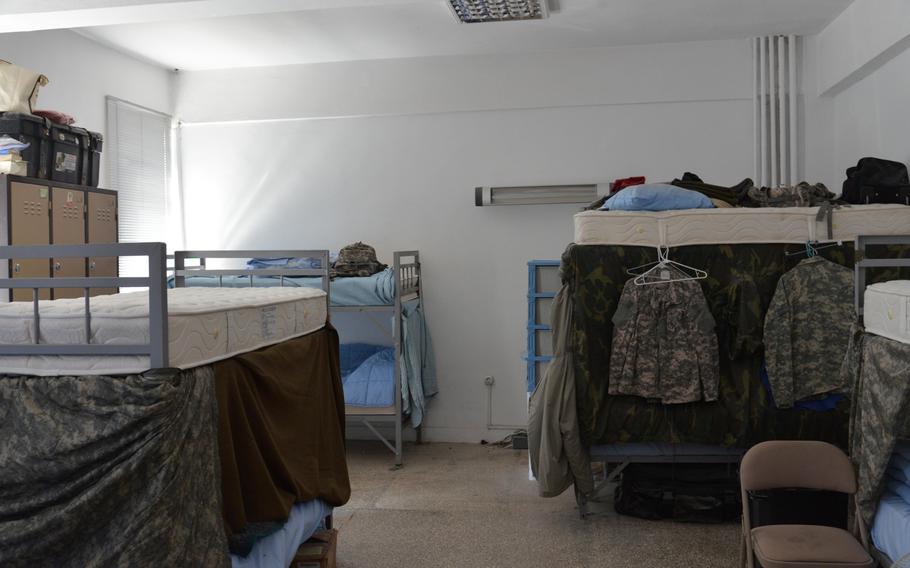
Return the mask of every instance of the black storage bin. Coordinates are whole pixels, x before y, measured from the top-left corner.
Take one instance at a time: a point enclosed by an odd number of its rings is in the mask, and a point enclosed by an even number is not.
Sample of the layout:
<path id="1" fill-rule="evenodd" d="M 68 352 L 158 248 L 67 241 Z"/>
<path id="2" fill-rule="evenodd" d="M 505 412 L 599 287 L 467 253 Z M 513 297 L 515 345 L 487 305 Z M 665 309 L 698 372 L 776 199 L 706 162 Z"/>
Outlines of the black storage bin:
<path id="1" fill-rule="evenodd" d="M 829 491 L 800 489 L 778 489 L 772 490 L 749 492 L 750 521 L 753 527 L 780 524 L 804 524 L 830 526 L 847 530 L 848 495 L 841 493 Z"/>
<path id="2" fill-rule="evenodd" d="M 51 124 L 51 148 L 49 168 L 50 179 L 54 181 L 76 184 L 81 183 L 80 172 L 83 150 L 87 138 L 87 133 L 84 129 L 58 124 Z"/>
<path id="3" fill-rule="evenodd" d="M 27 177 L 45 179 L 49 177 L 51 123 L 47 119 L 30 114 L 12 113 L 0 113 L 0 135 L 6 135 L 31 145 L 21 152 L 22 159 L 28 162 Z"/>
<path id="4" fill-rule="evenodd" d="M 623 470 L 622 477 L 614 496 L 614 506 L 617 513 L 624 515 L 653 520 L 668 519 L 686 522 L 717 523 L 735 520 L 741 516 L 740 493 L 735 469 L 723 464 L 631 464 Z"/>
<path id="5" fill-rule="evenodd" d="M 83 175 L 83 184 L 93 187 L 97 187 L 99 183 L 100 171 L 101 166 L 100 161 L 103 143 L 103 136 L 99 133 L 88 131 L 90 142 L 89 147 L 84 151 L 88 159 L 83 161 L 88 165 L 87 175 Z"/>

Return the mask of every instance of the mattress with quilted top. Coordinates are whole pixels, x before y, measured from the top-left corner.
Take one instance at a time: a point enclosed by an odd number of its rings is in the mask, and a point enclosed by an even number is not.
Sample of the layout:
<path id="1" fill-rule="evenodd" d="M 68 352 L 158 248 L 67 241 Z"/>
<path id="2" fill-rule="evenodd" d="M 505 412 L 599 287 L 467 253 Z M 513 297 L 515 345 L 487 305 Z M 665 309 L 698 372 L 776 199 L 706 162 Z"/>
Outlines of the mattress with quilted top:
<path id="1" fill-rule="evenodd" d="M 185 369 L 207 364 L 313 332 L 325 326 L 327 315 L 325 291 L 312 288 L 222 288 L 216 289 L 181 288 L 168 290 L 168 334 L 170 366 Z M 86 341 L 83 298 L 41 301 L 38 343 L 55 344 L 86 344 L 133 345 L 149 343 L 149 322 L 148 293 L 132 292 L 91 298 L 90 342 Z M 43 376 L 141 373 L 149 369 L 149 357 L 115 355 L 93 356 L 0 356 L 0 374 L 22 374 Z M 32 302 L 0 303 L 0 344 L 33 344 L 37 342 Z"/>
<path id="2" fill-rule="evenodd" d="M 807 241 L 853 241 L 857 235 L 901 235 L 910 233 L 910 207 L 903 205 L 872 204 L 844 206 L 831 211 L 831 232 L 829 236 L 827 218 L 819 218 L 819 207 L 693 209 L 658 212 L 612 211 L 586 211 L 575 215 L 575 244 L 586 245 L 682 246 L 689 245 L 722 244 L 803 243 Z"/>

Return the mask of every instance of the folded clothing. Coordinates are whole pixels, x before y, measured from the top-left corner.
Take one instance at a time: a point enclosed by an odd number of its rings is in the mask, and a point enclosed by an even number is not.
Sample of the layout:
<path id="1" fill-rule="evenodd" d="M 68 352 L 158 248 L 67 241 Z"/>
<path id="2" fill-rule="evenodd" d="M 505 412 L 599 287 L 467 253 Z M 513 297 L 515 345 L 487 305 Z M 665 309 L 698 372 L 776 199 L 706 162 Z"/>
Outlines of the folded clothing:
<path id="1" fill-rule="evenodd" d="M 31 114 L 45 118 L 55 123 L 65 125 L 72 125 L 76 123 L 75 118 L 63 112 L 52 110 L 34 110 Z"/>
<path id="2" fill-rule="evenodd" d="M 689 209 L 714 208 L 713 204 L 709 198 L 703 194 L 698 192 L 680 188 L 669 184 L 646 184 L 642 185 L 631 186 L 616 194 L 605 202 L 601 210 L 647 211 L 659 211 Z"/>
<path id="3" fill-rule="evenodd" d="M 721 200 L 733 206 L 740 205 L 747 205 L 748 195 L 748 190 L 754 186 L 752 180 L 748 178 L 733 186 L 727 187 L 705 183 L 699 176 L 690 172 L 685 172 L 682 178 L 673 180 L 671 184 L 675 186 L 699 192 L 709 198 Z"/>
<path id="4" fill-rule="evenodd" d="M 611 185 L 611 192 L 614 194 L 628 187 L 645 184 L 646 180 L 644 176 L 621 178 L 614 181 Z"/>
<path id="5" fill-rule="evenodd" d="M 312 269 L 329 268 L 321 266 L 321 258 L 317 257 L 307 257 L 297 258 L 281 257 L 279 258 L 256 258 L 250 259 L 247 263 L 247 267 L 251 269 L 285 268 L 290 269 Z M 333 255 L 330 252 L 330 263 Z"/>

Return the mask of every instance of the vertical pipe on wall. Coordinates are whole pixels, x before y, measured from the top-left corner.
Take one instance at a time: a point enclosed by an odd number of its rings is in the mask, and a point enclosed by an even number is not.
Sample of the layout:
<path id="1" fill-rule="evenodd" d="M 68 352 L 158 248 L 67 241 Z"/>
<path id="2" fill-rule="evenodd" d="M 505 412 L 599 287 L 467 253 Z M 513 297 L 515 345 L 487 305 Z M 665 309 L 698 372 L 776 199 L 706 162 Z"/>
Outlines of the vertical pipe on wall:
<path id="1" fill-rule="evenodd" d="M 766 58 L 767 60 L 767 38 L 759 38 L 758 42 L 759 48 L 759 58 L 760 80 L 759 93 L 760 115 L 760 128 L 759 132 L 761 149 L 763 158 L 761 168 L 760 175 L 756 181 L 761 186 L 769 186 L 768 179 L 769 172 L 768 167 L 769 160 L 764 157 L 767 156 L 768 142 L 768 108 L 766 96 L 768 83 Z"/>
<path id="2" fill-rule="evenodd" d="M 752 43 L 753 67 L 753 132 L 754 154 L 754 166 L 753 175 L 756 183 L 761 183 L 761 175 L 763 160 L 763 149 L 761 142 L 760 128 L 762 115 L 761 110 L 761 102 L 759 93 L 760 83 L 760 67 L 759 54 L 761 47 L 760 38 L 753 38 Z"/>
<path id="3" fill-rule="evenodd" d="M 792 186 L 791 177 L 787 162 L 789 155 L 787 143 L 789 139 L 788 130 L 787 111 L 788 107 L 787 100 L 787 94 L 789 87 L 786 82 L 787 75 L 786 64 L 786 40 L 785 36 L 778 36 L 777 40 L 778 46 L 778 88 L 779 148 L 780 180 L 781 185 Z"/>
<path id="4" fill-rule="evenodd" d="M 768 101 L 769 107 L 771 153 L 770 156 L 771 160 L 770 187 L 777 187 L 780 182 L 778 166 L 779 148 L 778 144 L 779 140 L 777 113 L 777 92 L 778 90 L 776 66 L 777 62 L 777 54 L 775 38 L 772 36 L 768 38 L 769 49 L 768 56 L 769 97 Z"/>
<path id="5" fill-rule="evenodd" d="M 789 128 L 789 143 L 790 159 L 791 177 L 793 184 L 798 183 L 800 174 L 798 167 L 798 130 L 799 126 L 797 106 L 797 94 L 798 90 L 797 77 L 797 59 L 796 55 L 797 41 L 795 34 L 788 37 L 789 51 Z"/>

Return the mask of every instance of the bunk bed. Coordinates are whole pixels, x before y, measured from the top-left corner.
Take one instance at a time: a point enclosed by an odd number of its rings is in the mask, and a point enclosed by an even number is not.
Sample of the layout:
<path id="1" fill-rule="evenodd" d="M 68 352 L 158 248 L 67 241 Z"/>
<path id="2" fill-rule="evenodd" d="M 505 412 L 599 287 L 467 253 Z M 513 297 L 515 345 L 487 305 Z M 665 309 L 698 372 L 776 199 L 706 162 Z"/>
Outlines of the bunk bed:
<path id="1" fill-rule="evenodd" d="M 341 345 L 342 369 L 346 401 L 345 412 L 348 420 L 362 424 L 394 454 L 396 467 L 403 464 L 403 422 L 408 419 L 415 429 L 419 443 L 427 398 L 435 394 L 435 376 L 427 364 L 430 348 L 423 317 L 421 268 L 419 251 L 395 251 L 392 266 L 372 276 L 339 278 L 325 281 L 294 273 L 294 269 L 268 268 L 273 264 L 263 263 L 264 268 L 239 267 L 212 269 L 213 263 L 227 259 L 286 259 L 299 261 L 295 265 L 328 266 L 328 257 L 325 251 L 283 251 L 250 250 L 246 251 L 177 251 L 174 255 L 174 275 L 171 280 L 175 287 L 308 287 L 322 285 L 328 290 L 331 314 L 361 313 L 392 340 L 392 348 L 386 349 L 363 345 Z M 394 437 L 389 441 L 373 424 L 390 423 L 394 429 Z M 391 325 L 382 319 L 391 315 Z"/>
<path id="2" fill-rule="evenodd" d="M 337 334 L 327 321 L 328 297 L 324 290 L 169 290 L 166 281 L 166 249 L 162 243 L 0 247 L 0 258 L 5 260 L 104 257 L 145 257 L 149 271 L 146 277 L 0 278 L 0 288 L 33 290 L 33 301 L 0 304 L 0 431 L 5 443 L 0 450 L 0 563 L 5 566 L 58 565 L 242 565 L 259 546 L 283 553 L 276 565 L 288 565 L 297 546 L 322 524 L 330 523 L 331 508 L 345 503 L 351 494 L 344 452 L 344 424 Z M 83 298 L 38 301 L 40 289 L 74 288 L 83 290 Z M 95 296 L 97 289 L 137 288 L 147 290 Z M 305 273 L 329 281 L 326 268 Z"/>
<path id="3" fill-rule="evenodd" d="M 910 246 L 910 234 L 898 236 L 860 236 L 856 239 L 855 306 L 862 328 L 858 330 L 851 355 L 855 383 L 850 446 L 851 456 L 857 467 L 858 489 L 856 497 L 864 522 L 869 526 L 872 543 L 881 563 L 886 567 L 910 559 L 910 437 L 910 368 L 910 304 L 906 295 L 898 292 L 908 283 L 902 282 L 890 290 L 882 286 L 867 289 L 870 270 L 885 268 L 910 268 L 910 258 L 896 259 L 869 249 L 878 246 Z"/>
<path id="4" fill-rule="evenodd" d="M 781 275 L 799 262 L 807 243 L 825 243 L 818 252 L 827 259 L 852 268 L 855 256 L 852 244 L 860 233 L 871 230 L 884 235 L 898 235 L 910 229 L 910 207 L 899 205 L 870 205 L 839 208 L 741 208 L 651 212 L 587 211 L 575 215 L 575 242 L 566 249 L 561 262 L 562 277 L 571 299 L 574 326 L 571 335 L 579 437 L 591 460 L 617 464 L 616 472 L 633 462 L 738 462 L 744 448 L 765 439 L 818 439 L 847 447 L 850 403 L 845 399 L 827 413 L 798 408 L 783 410 L 775 408 L 760 378 L 763 360 L 762 331 L 764 316 Z M 707 271 L 708 277 L 700 282 L 717 325 L 720 355 L 720 400 L 668 406 L 650 403 L 641 398 L 607 394 L 613 317 L 629 269 L 655 261 L 657 247 L 664 247 L 675 261 Z M 910 257 L 908 246 L 880 245 L 880 253 L 889 258 Z M 892 265 L 869 276 L 874 281 L 897 278 L 896 268 Z M 585 496 L 577 492 L 580 509 L 585 511 Z"/>

